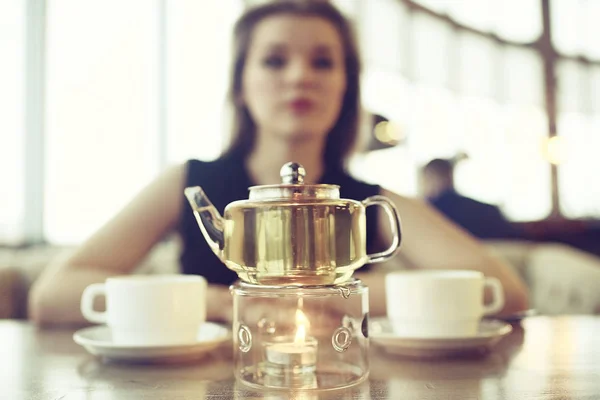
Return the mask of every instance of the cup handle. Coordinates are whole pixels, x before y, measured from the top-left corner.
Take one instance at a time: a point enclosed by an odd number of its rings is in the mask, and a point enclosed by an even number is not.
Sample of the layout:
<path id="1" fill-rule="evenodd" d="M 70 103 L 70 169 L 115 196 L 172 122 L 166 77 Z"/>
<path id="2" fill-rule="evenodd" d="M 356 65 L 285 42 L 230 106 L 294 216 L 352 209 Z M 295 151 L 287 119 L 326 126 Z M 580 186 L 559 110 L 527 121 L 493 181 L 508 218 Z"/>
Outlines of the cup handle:
<path id="1" fill-rule="evenodd" d="M 399 249 L 401 241 L 401 223 L 398 211 L 395 205 L 386 197 L 377 195 L 378 196 L 371 196 L 362 201 L 362 204 L 366 207 L 377 205 L 383 207 L 383 208 L 387 215 L 389 220 L 393 239 L 390 247 L 384 251 L 367 255 L 368 263 L 378 263 L 389 259 L 395 255 Z"/>
<path id="2" fill-rule="evenodd" d="M 486 277 L 485 280 L 484 287 L 488 287 L 491 289 L 493 296 L 492 302 L 488 305 L 484 305 L 484 315 L 488 315 L 495 314 L 502 310 L 505 303 L 504 293 L 502 285 L 497 278 L 490 277 Z"/>
<path id="3" fill-rule="evenodd" d="M 105 283 L 96 283 L 90 285 L 86 287 L 82 295 L 82 298 L 80 306 L 81 311 L 83 315 L 88 321 L 101 324 L 106 323 L 106 312 L 101 312 L 95 311 L 93 307 L 95 299 L 98 295 L 106 295 Z"/>

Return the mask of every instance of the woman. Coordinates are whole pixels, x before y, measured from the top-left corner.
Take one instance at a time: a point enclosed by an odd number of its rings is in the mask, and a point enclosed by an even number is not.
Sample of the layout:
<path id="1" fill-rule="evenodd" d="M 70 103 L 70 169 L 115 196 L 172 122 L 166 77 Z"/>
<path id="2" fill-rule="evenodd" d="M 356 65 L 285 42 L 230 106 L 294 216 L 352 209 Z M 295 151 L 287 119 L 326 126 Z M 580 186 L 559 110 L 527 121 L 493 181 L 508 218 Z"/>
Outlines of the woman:
<path id="1" fill-rule="evenodd" d="M 510 313 L 527 308 L 526 287 L 508 266 L 488 255 L 480 244 L 422 203 L 355 180 L 345 172 L 345 162 L 356 142 L 359 111 L 359 59 L 348 23 L 336 9 L 327 2 L 280 1 L 256 8 L 246 13 L 236 25 L 234 64 L 230 96 L 236 112 L 232 144 L 224 156 L 213 162 L 191 161 L 169 169 L 141 192 L 127 207 L 67 258 L 56 262 L 43 273 L 31 292 L 30 310 L 32 319 L 40 324 L 84 322 L 79 310 L 80 295 L 87 285 L 105 280 L 109 276 L 129 273 L 154 245 L 170 231 L 177 230 L 183 242 L 181 261 L 183 272 L 203 274 L 209 282 L 208 320 L 229 320 L 231 311 L 231 298 L 227 287 L 237 276 L 221 264 L 208 248 L 183 196 L 183 187 L 201 185 L 220 212 L 231 201 L 247 198 L 247 186 L 278 183 L 280 166 L 291 160 L 302 163 L 307 171 L 306 183 L 326 182 L 340 184 L 342 197 L 360 199 L 379 193 L 395 202 L 403 219 L 403 248 L 400 254 L 406 264 L 419 268 L 455 268 L 480 270 L 486 275 L 498 277 L 503 284 L 507 301 L 503 313 Z M 386 313 L 383 274 L 371 271 L 357 274 L 371 289 L 371 312 L 376 315 Z M 392 240 L 383 214 L 371 219 L 367 229 L 369 252 Z"/>

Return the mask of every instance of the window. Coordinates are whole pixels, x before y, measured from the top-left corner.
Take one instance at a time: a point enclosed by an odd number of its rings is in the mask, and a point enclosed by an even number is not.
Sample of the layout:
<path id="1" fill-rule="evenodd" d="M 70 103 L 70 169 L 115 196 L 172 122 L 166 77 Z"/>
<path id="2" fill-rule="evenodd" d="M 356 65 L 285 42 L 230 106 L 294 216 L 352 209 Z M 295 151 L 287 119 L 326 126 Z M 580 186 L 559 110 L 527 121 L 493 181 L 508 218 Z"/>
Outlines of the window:
<path id="1" fill-rule="evenodd" d="M 86 2 L 75 0 L 63 0 L 49 3 L 47 53 L 46 198 L 44 218 L 45 235 L 50 242 L 66 243 L 77 242 L 97 229 L 119 209 L 145 184 L 156 174 L 158 110 L 158 16 L 156 3 L 145 0 Z"/>
<path id="2" fill-rule="evenodd" d="M 550 4 L 551 8 L 553 39 L 555 45 L 557 49 L 561 54 L 574 56 L 579 55 L 585 56 L 591 59 L 600 60 L 600 43 L 597 39 L 600 35 L 600 26 L 597 21 L 600 20 L 600 2 L 587 0 L 552 0 Z"/>
<path id="3" fill-rule="evenodd" d="M 560 140 L 554 141 L 553 155 L 558 165 L 559 191 L 561 202 L 561 210 L 568 218 L 600 218 L 600 183 L 596 176 L 600 168 L 600 161 L 597 155 L 597 150 L 600 146 L 600 99 L 598 91 L 600 87 L 600 67 L 588 67 L 575 61 L 563 60 L 558 64 L 557 73 L 559 85 L 558 120 L 557 128 Z"/>
<path id="4" fill-rule="evenodd" d="M 241 2 L 236 0 L 220 1 L 218 7 L 208 7 L 202 2 L 190 0 L 152 1 L 143 0 L 90 2 L 63 0 L 48 3 L 46 130 L 46 181 L 44 219 L 45 237 L 53 243 L 76 243 L 86 238 L 119 210 L 168 163 L 181 162 L 190 157 L 205 159 L 217 156 L 222 144 L 222 113 L 228 70 L 229 36 L 233 20 L 241 9 Z"/>
<path id="5" fill-rule="evenodd" d="M 501 37 L 505 39 L 520 43 L 530 43 L 535 41 L 542 33 L 542 20 L 540 2 L 539 0 L 504 0 L 502 1 L 494 1 L 495 11 L 494 9 L 495 21 L 495 32 Z"/>
<path id="6" fill-rule="evenodd" d="M 166 115 L 167 159 L 169 163 L 182 162 L 190 158 L 211 159 L 218 156 L 223 146 L 227 127 L 223 113 L 225 109 L 226 93 L 230 71 L 231 34 L 235 20 L 243 9 L 241 0 L 219 0 L 219 7 L 207 7 L 204 2 L 196 0 L 174 0 L 167 3 L 166 16 L 166 96 L 164 102 L 167 111 Z"/>
<path id="7" fill-rule="evenodd" d="M 17 244 L 24 241 L 25 168 L 25 155 L 24 151 L 25 137 L 25 37 L 26 28 L 25 23 L 25 2 L 18 0 L 9 0 L 0 2 L 0 54 L 2 61 L 0 65 L 0 118 L 0 243 Z"/>
<path id="8" fill-rule="evenodd" d="M 419 13 L 414 15 L 411 21 L 410 47 L 411 53 L 409 60 L 409 77 L 424 84 L 439 87 L 448 87 L 450 82 L 450 72 L 448 67 L 441 67 L 449 64 L 454 56 L 452 49 L 453 32 L 448 24 L 439 21 L 432 17 Z"/>
<path id="9" fill-rule="evenodd" d="M 408 18 L 406 8 L 400 1 L 394 0 L 365 1 L 362 10 L 364 14 L 358 22 L 360 26 L 360 30 L 363 34 L 361 45 L 363 58 L 367 65 L 372 65 L 396 72 L 405 71 L 406 67 L 407 44 L 403 39 L 408 32 Z M 382 35 L 383 30 L 387 33 Z"/>
<path id="10" fill-rule="evenodd" d="M 502 67 L 497 66 L 502 63 L 502 56 L 500 47 L 487 38 L 467 32 L 461 32 L 457 38 L 457 50 L 456 48 L 458 69 L 456 83 L 460 92 L 468 96 L 487 98 L 498 98 L 500 82 L 499 76 L 502 74 Z"/>
<path id="11" fill-rule="evenodd" d="M 558 128 L 560 141 L 556 143 L 563 148 L 557 150 L 563 153 L 554 155 L 559 163 L 559 190 L 561 201 L 561 210 L 566 217 L 573 218 L 600 217 L 600 187 L 597 176 L 600 166 L 600 161 L 597 155 L 597 151 L 600 147 L 600 118 L 592 118 L 580 113 L 562 113 L 559 121 Z"/>
<path id="12" fill-rule="evenodd" d="M 418 3 L 440 14 L 447 14 L 460 23 L 484 32 L 495 33 L 502 38 L 519 43 L 529 43 L 535 41 L 540 35 L 542 31 L 541 9 L 539 0 L 504 0 L 500 1 L 490 0 L 414 0 Z"/>
<path id="13" fill-rule="evenodd" d="M 0 244 L 16 245 L 42 239 L 58 244 L 79 243 L 110 218 L 165 166 L 192 158 L 211 159 L 218 155 L 226 139 L 225 97 L 229 72 L 232 24 L 245 6 L 263 3 L 269 0 L 221 0 L 210 6 L 200 0 L 108 0 L 101 2 L 70 0 L 0 0 Z M 331 0 L 356 22 L 365 67 L 361 82 L 364 107 L 391 120 L 403 138 L 399 146 L 355 157 L 352 170 L 360 177 L 405 194 L 417 194 L 417 169 L 432 157 L 450 157 L 464 151 L 471 157 L 457 168 L 458 189 L 481 200 L 499 204 L 512 220 L 534 220 L 546 217 L 551 209 L 550 161 L 557 165 L 561 213 L 570 218 L 600 218 L 600 183 L 592 174 L 600 168 L 595 154 L 600 126 L 600 1 L 583 0 L 550 0 L 553 43 L 560 54 L 556 62 L 557 92 L 557 137 L 549 140 L 542 52 L 536 42 L 542 31 L 540 0 L 412 0 Z M 461 28 L 461 24 L 481 31 L 477 34 Z M 422 13 L 419 4 L 435 13 Z M 436 14 L 451 18 L 457 25 Z"/>
<path id="14" fill-rule="evenodd" d="M 489 37 L 450 27 L 450 23 L 418 11 L 408 13 L 401 7 L 394 8 L 386 1 L 372 1 L 364 17 L 371 32 L 367 31 L 365 46 L 370 52 L 366 62 L 367 68 L 362 82 L 363 103 L 368 110 L 391 120 L 403 133 L 406 140 L 396 148 L 382 150 L 356 158 L 352 170 L 362 178 L 411 195 L 417 194 L 417 172 L 419 167 L 434 157 L 450 158 L 465 152 L 469 158 L 457 166 L 456 183 L 459 190 L 472 197 L 499 205 L 512 220 L 534 220 L 546 217 L 551 211 L 551 191 L 550 168 L 542 150 L 547 138 L 548 124 L 545 112 L 543 70 L 542 60 L 534 50 L 501 44 Z M 419 1 L 440 13 L 446 13 L 459 22 L 489 32 L 503 30 L 513 40 L 534 41 L 541 32 L 540 10 L 531 1 L 502 3 L 508 11 L 522 5 L 527 17 L 517 18 L 513 31 L 501 20 L 510 16 L 498 12 L 505 9 L 495 1 L 459 1 Z M 398 53 L 383 51 L 394 43 L 407 51 Z M 408 30 L 399 30 L 387 21 L 403 21 Z M 389 43 L 381 41 L 382 27 L 387 29 Z"/>

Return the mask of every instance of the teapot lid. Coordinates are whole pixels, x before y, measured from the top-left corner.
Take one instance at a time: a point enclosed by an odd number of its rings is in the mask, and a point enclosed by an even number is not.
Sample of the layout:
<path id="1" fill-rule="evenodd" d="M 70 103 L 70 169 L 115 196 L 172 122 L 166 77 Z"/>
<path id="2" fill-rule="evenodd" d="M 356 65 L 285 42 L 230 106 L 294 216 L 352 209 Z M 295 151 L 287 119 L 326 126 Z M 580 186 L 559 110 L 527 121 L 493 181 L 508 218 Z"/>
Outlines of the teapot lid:
<path id="1" fill-rule="evenodd" d="M 297 200 L 332 199 L 339 199 L 339 186 L 328 184 L 304 184 L 304 179 L 306 175 L 306 170 L 301 164 L 293 162 L 288 162 L 281 167 L 280 174 L 283 183 L 272 185 L 262 185 L 250 187 L 249 200 L 266 200 L 289 199 Z"/>

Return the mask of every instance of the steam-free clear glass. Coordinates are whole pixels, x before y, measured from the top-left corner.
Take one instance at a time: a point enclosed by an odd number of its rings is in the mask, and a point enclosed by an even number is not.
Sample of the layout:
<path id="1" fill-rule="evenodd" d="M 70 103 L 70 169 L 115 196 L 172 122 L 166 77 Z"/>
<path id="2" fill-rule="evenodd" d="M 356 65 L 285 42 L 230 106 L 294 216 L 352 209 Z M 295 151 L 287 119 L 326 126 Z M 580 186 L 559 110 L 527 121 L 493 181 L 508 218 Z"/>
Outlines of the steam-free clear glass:
<path id="1" fill-rule="evenodd" d="M 231 287 L 234 303 L 233 339 L 234 345 L 234 372 L 239 381 L 256 388 L 306 390 L 325 390 L 348 387 L 359 383 L 367 378 L 369 370 L 368 347 L 368 289 L 357 279 L 340 285 L 312 286 L 269 286 L 255 285 L 239 281 Z"/>

